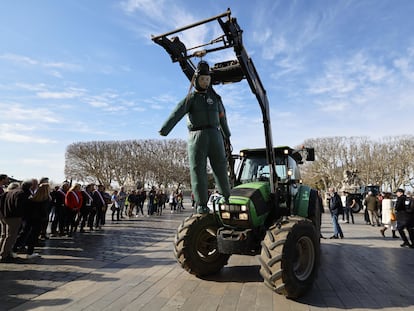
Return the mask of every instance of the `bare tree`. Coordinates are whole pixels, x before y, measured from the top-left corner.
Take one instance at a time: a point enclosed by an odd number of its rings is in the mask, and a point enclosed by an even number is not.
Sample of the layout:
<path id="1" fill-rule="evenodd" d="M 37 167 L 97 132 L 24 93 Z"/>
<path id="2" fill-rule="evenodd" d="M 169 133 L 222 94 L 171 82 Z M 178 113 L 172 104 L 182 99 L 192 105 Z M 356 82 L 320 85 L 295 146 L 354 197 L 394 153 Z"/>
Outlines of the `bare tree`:
<path id="1" fill-rule="evenodd" d="M 413 186 L 414 182 L 414 136 L 403 136 L 401 137 L 387 137 L 379 141 L 375 141 L 371 140 L 366 137 L 336 137 L 309 139 L 303 143 L 307 146 L 311 146 L 315 148 L 316 161 L 305 165 L 303 171 L 304 180 L 315 187 L 326 190 L 330 186 L 338 187 L 341 183 L 342 175 L 345 170 L 356 170 L 363 184 L 378 184 L 385 190 L 394 190 L 401 186 Z"/>
<path id="2" fill-rule="evenodd" d="M 142 185 L 149 184 L 154 185 L 179 183 L 189 184 L 188 160 L 186 150 L 186 142 L 182 140 L 131 140 L 129 141 L 87 142 L 79 143 L 75 143 L 68 146 L 66 152 L 65 175 L 69 178 L 85 182 L 97 182 L 108 186 L 114 183 L 121 185 L 129 184 L 134 186 L 138 183 Z"/>
<path id="3" fill-rule="evenodd" d="M 108 187 L 113 179 L 113 172 L 110 168 L 111 160 L 112 156 L 111 151 L 107 143 L 99 141 L 92 141 L 94 142 L 80 143 L 75 143 L 68 146 L 66 151 L 65 160 L 66 158 L 65 167 L 65 175 L 67 179 L 74 179 L 85 182 L 97 182 Z"/>

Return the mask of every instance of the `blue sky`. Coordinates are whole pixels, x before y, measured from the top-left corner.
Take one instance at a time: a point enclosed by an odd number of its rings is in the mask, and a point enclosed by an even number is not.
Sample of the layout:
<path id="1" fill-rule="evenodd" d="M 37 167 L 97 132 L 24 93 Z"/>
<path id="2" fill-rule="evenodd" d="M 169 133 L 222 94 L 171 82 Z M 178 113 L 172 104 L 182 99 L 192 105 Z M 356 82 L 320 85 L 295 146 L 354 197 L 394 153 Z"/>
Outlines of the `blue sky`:
<path id="1" fill-rule="evenodd" d="M 333 136 L 367 136 L 373 139 L 389 136 L 413 134 L 414 106 L 414 2 L 409 0 L 390 1 L 380 0 L 331 1 L 325 0 L 276 1 L 272 0 L 250 1 L 235 0 L 231 1 L 139 0 L 122 1 L 108 0 L 62 0 L 24 1 L 6 0 L 0 2 L 0 142 L 1 146 L 0 171 L 20 179 L 48 176 L 56 183 L 64 180 L 64 156 L 66 147 L 73 142 L 101 140 L 165 139 L 158 135 L 158 130 L 178 101 L 185 97 L 190 84 L 177 64 L 173 64 L 165 51 L 151 41 L 151 37 L 224 12 L 229 8 L 243 30 L 244 44 L 259 73 L 269 97 L 274 144 L 295 146 L 310 138 Z M 234 151 L 244 148 L 265 146 L 259 105 L 244 80 L 240 83 L 215 87 L 222 97 L 227 111 Z M 208 42 L 217 36 L 215 23 L 183 36 L 187 46 Z M 184 118 L 166 138 L 188 138 Z M 230 52 L 215 56 L 204 58 L 211 63 L 230 59 Z"/>

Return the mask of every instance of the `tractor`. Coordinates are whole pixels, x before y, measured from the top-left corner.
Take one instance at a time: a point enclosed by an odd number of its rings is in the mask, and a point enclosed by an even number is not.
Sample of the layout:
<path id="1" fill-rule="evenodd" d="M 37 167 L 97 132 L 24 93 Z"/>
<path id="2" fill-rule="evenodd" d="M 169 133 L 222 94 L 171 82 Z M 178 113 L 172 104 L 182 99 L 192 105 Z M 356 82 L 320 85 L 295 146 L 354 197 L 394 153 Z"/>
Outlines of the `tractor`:
<path id="1" fill-rule="evenodd" d="M 164 48 L 174 62 L 178 62 L 184 74 L 191 82 L 196 68 L 192 60 L 224 49 L 233 48 L 236 58 L 217 63 L 212 66 L 212 85 L 234 83 L 246 79 L 261 108 L 264 127 L 265 148 L 241 150 L 238 156 L 233 155 L 229 140 L 225 141 L 229 172 L 232 188 L 228 202 L 219 197 L 214 200 L 211 212 L 207 214 L 194 214 L 185 219 L 177 230 L 174 242 L 174 254 L 179 264 L 188 272 L 198 277 L 204 277 L 218 273 L 228 262 L 230 256 L 234 254 L 256 256 L 260 264 L 260 272 L 265 284 L 274 291 L 293 299 L 303 296 L 312 286 L 317 274 L 320 255 L 320 217 L 322 202 L 317 191 L 303 184 L 300 176 L 299 165 L 306 161 L 314 161 L 314 148 L 302 147 L 297 149 L 273 146 L 268 98 L 252 60 L 248 55 L 242 43 L 242 30 L 229 9 L 224 13 L 157 36 L 152 36 L 152 40 Z M 188 48 L 175 34 L 212 22 L 218 22 L 223 34 L 207 43 Z M 235 163 L 238 159 L 239 164 L 236 171 Z"/>

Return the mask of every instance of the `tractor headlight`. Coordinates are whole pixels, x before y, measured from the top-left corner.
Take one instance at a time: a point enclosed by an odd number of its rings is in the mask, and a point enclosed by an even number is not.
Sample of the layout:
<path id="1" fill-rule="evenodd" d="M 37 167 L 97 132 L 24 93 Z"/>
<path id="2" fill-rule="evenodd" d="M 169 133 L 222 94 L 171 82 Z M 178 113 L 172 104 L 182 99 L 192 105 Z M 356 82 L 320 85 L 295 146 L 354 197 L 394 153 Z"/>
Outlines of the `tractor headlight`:
<path id="1" fill-rule="evenodd" d="M 222 218 L 225 219 L 230 219 L 230 217 L 231 217 L 229 212 L 222 212 L 221 215 Z"/>
<path id="2" fill-rule="evenodd" d="M 228 211 L 229 210 L 229 206 L 226 204 L 221 204 L 220 207 L 221 210 L 224 211 Z"/>
<path id="3" fill-rule="evenodd" d="M 242 212 L 246 212 L 247 210 L 247 206 L 245 205 L 241 205 L 240 209 Z"/>
<path id="4" fill-rule="evenodd" d="M 248 220 L 248 213 L 240 213 L 239 215 L 239 219 L 242 220 Z"/>

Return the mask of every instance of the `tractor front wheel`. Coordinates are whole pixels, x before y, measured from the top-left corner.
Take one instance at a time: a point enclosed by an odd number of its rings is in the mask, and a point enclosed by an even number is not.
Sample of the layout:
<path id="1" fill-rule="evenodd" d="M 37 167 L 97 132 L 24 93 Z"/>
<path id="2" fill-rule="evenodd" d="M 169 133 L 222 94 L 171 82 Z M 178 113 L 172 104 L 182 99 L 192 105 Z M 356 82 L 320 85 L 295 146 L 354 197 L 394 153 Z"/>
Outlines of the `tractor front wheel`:
<path id="1" fill-rule="evenodd" d="M 194 214 L 184 220 L 177 230 L 174 245 L 174 254 L 177 260 L 186 271 L 199 277 L 214 274 L 221 270 L 227 263 L 230 255 L 219 253 L 217 245 L 217 231 L 219 226 L 214 214 Z"/>
<path id="2" fill-rule="evenodd" d="M 289 298 L 298 298 L 304 295 L 312 286 L 317 274 L 320 253 L 319 244 L 319 233 L 311 221 L 305 218 L 293 217 L 287 221 L 273 226 L 268 230 L 262 244 L 262 250 L 259 259 L 261 266 L 260 273 L 264 279 L 265 284 L 277 293 L 285 295 Z"/>

